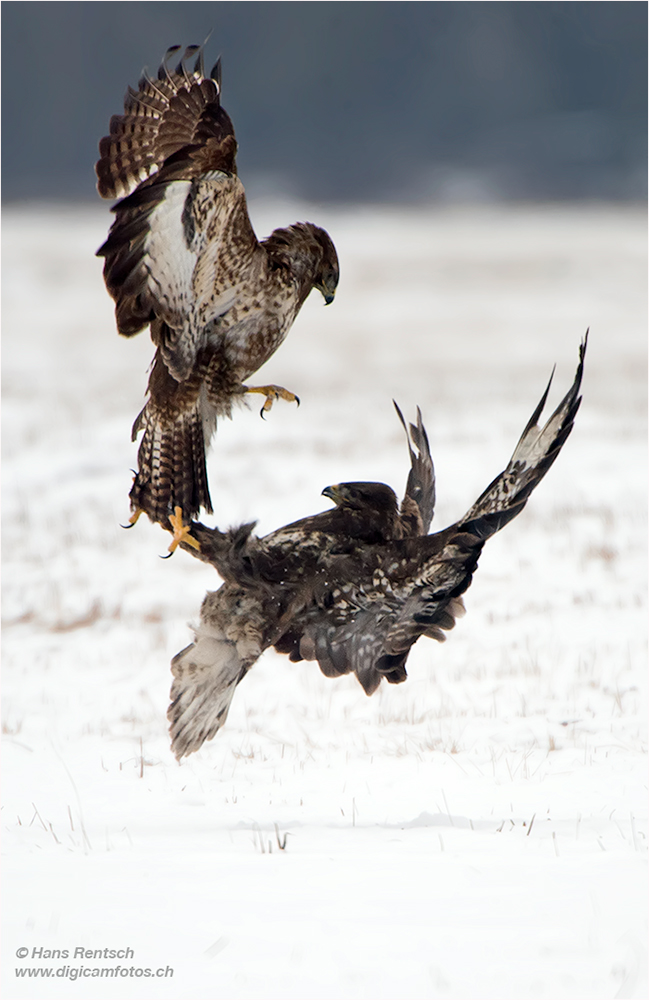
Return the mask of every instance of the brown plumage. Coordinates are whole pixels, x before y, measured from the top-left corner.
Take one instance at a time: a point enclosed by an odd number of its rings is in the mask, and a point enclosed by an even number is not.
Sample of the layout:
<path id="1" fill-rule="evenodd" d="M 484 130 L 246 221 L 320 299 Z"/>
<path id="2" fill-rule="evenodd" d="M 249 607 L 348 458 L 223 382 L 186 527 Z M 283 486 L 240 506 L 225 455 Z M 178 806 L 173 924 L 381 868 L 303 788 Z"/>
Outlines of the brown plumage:
<path id="1" fill-rule="evenodd" d="M 427 534 L 434 503 L 434 475 L 421 415 L 410 431 L 411 468 L 404 500 L 399 510 L 393 490 L 381 483 L 348 483 L 324 490 L 337 507 L 257 538 L 251 523 L 225 533 L 194 523 L 191 534 L 200 544 L 200 553 L 184 545 L 193 555 L 213 564 L 226 582 L 218 591 L 205 595 L 195 641 L 174 658 L 169 720 L 173 751 L 179 759 L 196 750 L 224 724 L 236 686 L 265 649 L 271 646 L 295 660 L 316 660 L 327 677 L 354 672 L 368 695 L 374 692 L 383 679 L 396 684 L 406 680 L 406 660 L 412 646 L 421 635 L 442 641 L 464 611 L 462 596 L 470 585 L 484 542 L 517 515 L 556 458 L 570 433 L 581 401 L 579 395 L 587 340 L 583 341 L 573 386 L 542 428 L 537 425 L 549 391 L 549 384 L 523 433 L 509 464 L 458 522 L 438 533 Z"/>
<path id="2" fill-rule="evenodd" d="M 129 337 L 149 326 L 156 351 L 148 386 L 148 399 L 133 428 L 133 439 L 143 431 L 138 457 L 138 470 L 130 496 L 134 513 L 144 510 L 152 520 L 168 526 L 168 517 L 178 505 L 187 519 L 211 508 L 204 453 L 220 416 L 231 416 L 233 404 L 251 390 L 243 383 L 280 347 L 312 287 L 321 291 L 326 303 L 332 302 L 340 274 L 336 252 L 328 233 L 309 222 L 274 231 L 265 241 L 258 242 L 249 220 L 243 186 L 237 176 L 235 159 L 237 146 L 231 120 L 220 104 L 220 64 L 205 77 L 200 46 L 189 46 L 175 71 L 167 65 L 177 46 L 169 50 L 155 81 L 145 75 L 125 96 L 124 114 L 111 118 L 110 134 L 101 140 L 96 169 L 100 196 L 121 199 L 113 209 L 116 219 L 98 255 L 105 258 L 104 275 L 108 291 L 114 300 L 118 332 Z M 265 395 L 264 411 L 275 398 L 297 399 L 278 385 L 252 389 Z M 191 70 L 186 62 L 197 55 Z"/>

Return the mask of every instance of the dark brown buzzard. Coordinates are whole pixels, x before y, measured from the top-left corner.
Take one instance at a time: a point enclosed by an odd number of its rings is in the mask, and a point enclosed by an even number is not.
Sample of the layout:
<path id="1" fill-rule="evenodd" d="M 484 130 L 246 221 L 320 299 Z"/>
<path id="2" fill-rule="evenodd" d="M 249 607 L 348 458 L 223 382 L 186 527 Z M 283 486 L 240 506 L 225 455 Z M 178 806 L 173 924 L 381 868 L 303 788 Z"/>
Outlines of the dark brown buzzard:
<path id="1" fill-rule="evenodd" d="M 213 564 L 225 581 L 219 590 L 206 594 L 194 641 L 172 660 L 173 683 L 168 714 L 173 750 L 178 759 L 200 748 L 225 722 L 235 688 L 265 649 L 272 646 L 293 660 L 317 660 L 323 673 L 331 677 L 353 672 L 369 696 L 384 678 L 392 684 L 406 680 L 406 662 L 410 649 L 421 635 L 442 641 L 464 611 L 462 596 L 470 585 L 484 542 L 517 516 L 558 455 L 572 428 L 581 400 L 579 396 L 587 339 L 581 345 L 579 362 L 573 386 L 542 428 L 538 423 L 550 387 L 550 383 L 530 419 L 507 466 L 459 521 L 436 534 L 427 534 L 434 508 L 434 474 L 421 414 L 410 430 L 411 471 L 400 509 L 392 489 L 382 483 L 345 483 L 322 491 L 337 504 L 334 509 L 291 524 L 261 538 L 255 537 L 251 523 L 225 533 L 194 523 L 190 529 L 201 551 L 184 546 L 195 556 Z"/>
<path id="2" fill-rule="evenodd" d="M 156 351 L 148 385 L 148 401 L 133 425 L 133 439 L 142 431 L 136 476 L 130 495 L 134 521 L 141 511 L 167 528 L 176 507 L 187 520 L 212 507 L 207 481 L 205 452 L 219 417 L 231 415 L 233 404 L 250 391 L 265 394 L 262 415 L 278 397 L 297 402 L 295 395 L 278 386 L 249 387 L 243 383 L 279 348 L 312 288 L 320 290 L 327 304 L 333 300 L 340 273 L 336 251 L 326 231 L 310 223 L 296 223 L 258 242 L 249 220 L 244 189 L 237 175 L 235 160 L 237 145 L 231 120 L 221 105 L 220 63 L 205 77 L 200 46 L 190 46 L 174 71 L 167 64 L 179 47 L 170 48 L 155 80 L 143 75 L 136 90 L 128 88 L 123 113 L 110 119 L 110 134 L 101 140 L 96 168 L 100 196 L 121 199 L 113 208 L 116 218 L 98 256 L 105 257 L 104 274 L 107 289 L 115 301 L 118 332 L 129 337 L 149 326 Z"/>

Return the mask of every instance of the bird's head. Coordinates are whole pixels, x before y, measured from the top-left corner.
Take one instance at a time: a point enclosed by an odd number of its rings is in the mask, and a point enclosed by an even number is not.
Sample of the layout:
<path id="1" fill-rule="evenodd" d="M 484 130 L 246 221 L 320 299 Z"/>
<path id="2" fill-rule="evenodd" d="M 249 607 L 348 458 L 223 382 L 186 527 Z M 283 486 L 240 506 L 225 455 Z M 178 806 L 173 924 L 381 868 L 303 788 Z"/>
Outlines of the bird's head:
<path id="1" fill-rule="evenodd" d="M 387 484 L 372 482 L 353 482 L 338 484 L 326 487 L 321 494 L 331 499 L 339 508 L 364 512 L 370 515 L 378 515 L 384 518 L 390 518 L 396 515 L 398 511 L 397 499 L 393 490 Z"/>
<path id="2" fill-rule="evenodd" d="M 311 232 L 321 250 L 321 259 L 315 274 L 313 285 L 323 296 L 326 306 L 333 302 L 339 279 L 339 263 L 337 253 L 334 245 L 326 230 L 312 225 Z"/>
<path id="3" fill-rule="evenodd" d="M 301 287 L 300 305 L 312 289 L 316 288 L 321 292 L 327 305 L 333 301 L 339 278 L 339 263 L 335 247 L 327 232 L 311 223 L 298 222 L 286 228 L 274 230 L 263 243 L 271 261 L 271 266 L 288 266 L 292 274 Z"/>

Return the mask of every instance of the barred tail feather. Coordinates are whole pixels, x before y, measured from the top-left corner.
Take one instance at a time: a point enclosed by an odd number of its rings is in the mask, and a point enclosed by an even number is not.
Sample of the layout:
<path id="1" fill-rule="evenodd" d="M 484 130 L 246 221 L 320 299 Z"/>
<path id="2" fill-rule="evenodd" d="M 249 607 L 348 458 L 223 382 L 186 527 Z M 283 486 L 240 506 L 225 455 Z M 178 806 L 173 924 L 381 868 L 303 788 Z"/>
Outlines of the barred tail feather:
<path id="1" fill-rule="evenodd" d="M 133 426 L 133 439 L 140 430 L 144 431 L 138 454 L 138 470 L 130 494 L 133 510 L 144 510 L 152 521 L 168 526 L 168 519 L 178 505 L 187 520 L 196 517 L 202 508 L 210 514 L 213 510 L 208 488 L 203 423 L 198 407 L 183 412 L 171 423 L 163 422 L 149 401 Z"/>

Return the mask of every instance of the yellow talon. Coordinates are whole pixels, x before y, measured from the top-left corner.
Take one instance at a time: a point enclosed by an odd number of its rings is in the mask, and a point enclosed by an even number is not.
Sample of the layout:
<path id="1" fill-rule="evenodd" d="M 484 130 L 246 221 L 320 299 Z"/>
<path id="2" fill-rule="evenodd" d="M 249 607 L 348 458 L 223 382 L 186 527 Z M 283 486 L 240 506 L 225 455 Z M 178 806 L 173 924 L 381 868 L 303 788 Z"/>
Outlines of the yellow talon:
<path id="1" fill-rule="evenodd" d="M 243 386 L 245 393 L 259 393 L 267 396 L 260 412 L 263 419 L 265 413 L 270 411 L 275 400 L 282 399 L 288 402 L 295 402 L 299 407 L 300 401 L 298 396 L 282 387 L 272 384 L 264 386 L 254 387 Z"/>
<path id="2" fill-rule="evenodd" d="M 200 551 L 200 544 L 190 533 L 192 525 L 191 522 L 187 525 L 183 524 L 182 509 L 180 506 L 176 506 L 173 514 L 169 516 L 169 521 L 173 529 L 173 538 L 168 550 L 168 556 L 163 558 L 167 558 L 175 551 L 179 544 L 183 542 Z"/>

